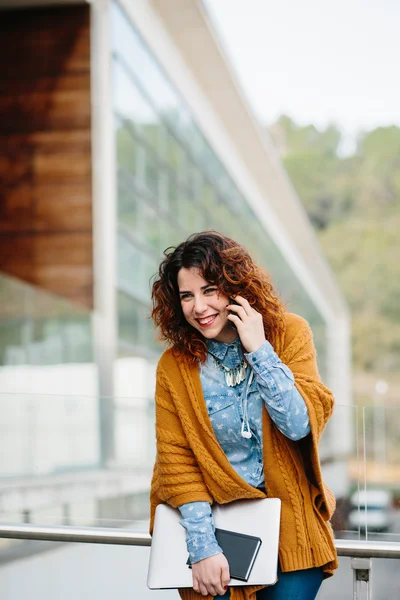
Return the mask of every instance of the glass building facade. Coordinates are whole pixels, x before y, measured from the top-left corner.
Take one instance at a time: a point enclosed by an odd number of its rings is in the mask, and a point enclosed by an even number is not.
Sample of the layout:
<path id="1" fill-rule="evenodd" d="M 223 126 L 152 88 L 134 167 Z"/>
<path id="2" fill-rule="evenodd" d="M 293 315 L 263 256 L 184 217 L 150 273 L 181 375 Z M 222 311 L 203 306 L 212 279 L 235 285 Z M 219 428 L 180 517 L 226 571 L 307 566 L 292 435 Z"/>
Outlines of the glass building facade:
<path id="1" fill-rule="evenodd" d="M 142 39 L 121 7 L 115 2 L 112 6 L 112 74 L 118 195 L 118 297 L 119 349 L 120 355 L 158 355 L 161 349 L 155 343 L 149 313 L 150 279 L 156 272 L 163 250 L 184 240 L 189 234 L 211 228 L 236 239 L 250 250 L 257 262 L 268 270 L 274 284 L 290 310 L 304 316 L 311 324 L 318 353 L 319 368 L 324 377 L 326 360 L 326 329 L 324 320 L 299 279 L 286 261 L 278 247 L 260 223 L 245 197 L 235 184 L 224 165 L 214 151 L 196 122 L 188 106 Z"/>
<path id="2" fill-rule="evenodd" d="M 91 314 L 88 310 L 8 276 L 0 275 L 0 296 L 2 300 L 0 314 L 0 367 L 17 368 L 21 365 L 52 365 L 78 363 L 91 363 L 93 359 Z"/>

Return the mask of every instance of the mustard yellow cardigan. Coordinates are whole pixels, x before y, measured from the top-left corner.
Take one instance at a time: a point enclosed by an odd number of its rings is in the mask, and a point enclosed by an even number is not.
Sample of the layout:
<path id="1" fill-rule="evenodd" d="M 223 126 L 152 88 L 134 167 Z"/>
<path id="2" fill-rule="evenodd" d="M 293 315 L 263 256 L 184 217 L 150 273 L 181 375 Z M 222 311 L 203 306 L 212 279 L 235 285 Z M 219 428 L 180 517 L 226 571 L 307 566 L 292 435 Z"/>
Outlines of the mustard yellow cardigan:
<path id="1" fill-rule="evenodd" d="M 335 499 L 322 480 L 318 451 L 320 436 L 333 410 L 334 400 L 331 392 L 322 384 L 317 370 L 315 350 L 309 325 L 302 317 L 286 312 L 284 333 L 275 345 L 275 351 L 294 374 L 295 384 L 307 405 L 311 429 L 311 433 L 301 441 L 291 441 L 279 431 L 264 408 L 263 413 L 263 456 L 265 484 L 268 497 L 278 497 L 282 501 L 279 558 L 282 571 L 292 571 L 322 566 L 326 577 L 338 566 L 332 531 L 329 521 L 335 508 Z M 164 502 L 176 507 L 188 502 L 199 501 L 226 503 L 239 499 L 262 498 L 265 494 L 245 482 L 234 470 L 218 443 L 209 419 L 202 391 L 198 366 L 192 366 L 184 359 L 175 355 L 173 349 L 169 349 L 161 356 L 157 370 L 156 395 L 156 426 L 157 452 L 150 493 L 151 512 L 150 533 L 153 527 L 155 508 L 159 503 Z M 256 586 L 231 587 L 231 600 L 255 600 Z M 180 594 L 184 600 L 197 600 L 204 597 L 190 589 L 181 589 Z"/>

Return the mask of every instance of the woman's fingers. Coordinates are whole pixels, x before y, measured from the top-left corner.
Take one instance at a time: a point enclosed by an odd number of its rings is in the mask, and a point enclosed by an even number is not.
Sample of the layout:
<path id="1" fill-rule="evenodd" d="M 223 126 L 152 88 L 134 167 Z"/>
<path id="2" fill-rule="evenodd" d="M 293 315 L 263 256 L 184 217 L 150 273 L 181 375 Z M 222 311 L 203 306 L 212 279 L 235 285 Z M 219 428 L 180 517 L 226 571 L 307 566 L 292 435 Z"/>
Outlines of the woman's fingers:
<path id="1" fill-rule="evenodd" d="M 226 591 L 224 588 L 227 584 L 223 584 L 222 581 L 222 569 L 221 571 L 218 583 L 217 582 L 214 586 L 215 593 L 212 595 L 218 595 L 222 596 L 224 595 Z"/>
<path id="2" fill-rule="evenodd" d="M 259 314 L 250 304 L 246 299 L 240 296 L 236 296 L 233 300 L 238 301 L 238 304 L 230 304 L 226 307 L 229 311 L 236 312 L 241 318 L 246 317 L 251 317 L 255 316 Z"/>
<path id="3" fill-rule="evenodd" d="M 228 314 L 227 319 L 235 325 L 239 335 L 242 344 L 247 352 L 252 352 L 260 348 L 265 341 L 266 340 L 262 315 L 250 306 L 249 302 L 241 296 L 236 296 L 235 298 L 238 302 L 238 304 L 231 304 L 227 306 Z"/>
<path id="4" fill-rule="evenodd" d="M 228 585 L 229 579 L 229 566 L 225 556 L 220 553 L 218 554 L 193 564 L 193 589 L 204 596 L 209 595 L 215 596 L 219 595 L 223 596 L 225 593 L 225 586 Z"/>
<path id="5" fill-rule="evenodd" d="M 210 583 L 203 583 L 201 584 L 200 585 L 200 593 L 204 596 L 212 595 L 213 596 L 222 595 L 224 594 L 220 594 L 216 586 Z M 222 592 L 225 593 L 225 592 L 226 591 Z"/>
<path id="6" fill-rule="evenodd" d="M 251 306 L 247 299 L 239 295 L 238 295 L 234 297 L 234 301 L 238 303 L 237 305 L 234 304 L 233 306 L 239 306 L 243 308 L 245 310 L 246 314 L 250 315 L 254 309 Z"/>
<path id="7" fill-rule="evenodd" d="M 194 591 L 203 595 L 204 596 L 210 595 L 209 594 L 209 592 L 207 590 L 207 586 L 200 580 L 193 578 L 193 587 Z"/>
<path id="8" fill-rule="evenodd" d="M 220 585 L 216 586 L 216 585 L 209 584 L 208 589 L 208 593 L 213 596 L 222 595 L 224 595 L 220 593 L 221 586 Z"/>
<path id="9" fill-rule="evenodd" d="M 205 584 L 200 584 L 200 592 L 203 596 L 207 596 L 212 592 L 209 592 Z"/>
<path id="10" fill-rule="evenodd" d="M 228 305 L 227 309 L 230 311 L 232 315 L 237 316 L 242 321 L 243 321 L 249 316 L 246 312 L 243 307 L 236 305 Z"/>
<path id="11" fill-rule="evenodd" d="M 193 587 L 194 591 L 198 593 L 200 592 L 200 588 L 199 581 L 193 575 Z"/>
<path id="12" fill-rule="evenodd" d="M 228 585 L 230 580 L 230 574 L 228 561 L 225 566 L 222 568 L 221 579 L 221 586 L 223 590 L 223 594 L 227 590 L 225 589 Z M 222 594 L 220 593 L 220 595 L 224 595 Z"/>

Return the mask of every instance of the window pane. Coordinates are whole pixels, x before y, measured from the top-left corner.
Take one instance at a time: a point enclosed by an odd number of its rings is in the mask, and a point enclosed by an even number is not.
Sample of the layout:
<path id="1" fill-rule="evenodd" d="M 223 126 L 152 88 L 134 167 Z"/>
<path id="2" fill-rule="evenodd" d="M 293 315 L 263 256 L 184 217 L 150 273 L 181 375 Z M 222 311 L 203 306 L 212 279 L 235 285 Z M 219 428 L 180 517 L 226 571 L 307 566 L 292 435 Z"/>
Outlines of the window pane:
<path id="1" fill-rule="evenodd" d="M 142 301 L 148 304 L 150 297 L 150 280 L 157 269 L 157 264 L 156 255 L 151 255 L 135 246 L 133 242 L 121 233 L 118 237 L 118 284 L 120 289 Z"/>
<path id="2" fill-rule="evenodd" d="M 179 194 L 176 176 L 172 173 L 168 171 L 166 174 L 167 186 L 167 198 L 168 208 L 174 219 L 176 219 L 178 215 L 179 209 Z"/>
<path id="3" fill-rule="evenodd" d="M 123 168 L 128 173 L 135 177 L 137 176 L 139 168 L 138 164 L 138 148 L 133 135 L 132 129 L 127 122 L 123 123 L 116 119 L 115 125 L 116 147 L 116 153 L 118 168 Z"/>
<path id="4" fill-rule="evenodd" d="M 137 285 L 138 275 L 141 268 L 141 257 L 136 248 L 124 235 L 120 234 L 118 237 L 118 284 L 119 288 L 127 293 L 140 291 Z"/>
<path id="5" fill-rule="evenodd" d="M 138 306 L 131 298 L 120 292 L 118 294 L 118 324 L 119 338 L 133 344 L 137 343 L 139 330 L 139 313 Z"/>
<path id="6" fill-rule="evenodd" d="M 122 56 L 125 61 L 130 67 L 138 81 L 160 112 L 173 119 L 180 113 L 181 100 L 167 79 L 163 71 L 146 49 L 142 41 L 133 27 L 129 22 L 123 10 L 115 3 L 112 6 L 112 46 L 116 54 Z"/>
<path id="7" fill-rule="evenodd" d="M 177 141 L 173 135 L 169 133 L 166 140 L 166 153 L 165 157 L 167 164 L 171 167 L 172 171 L 177 175 L 175 176 L 181 176 L 181 172 L 184 167 L 183 163 L 184 157 L 184 152 L 182 148 Z"/>
<path id="8" fill-rule="evenodd" d="M 127 227 L 134 233 L 138 230 L 137 211 L 137 196 L 133 189 L 125 186 L 121 178 L 118 181 L 118 216 L 119 222 L 123 224 Z"/>
<path id="9" fill-rule="evenodd" d="M 158 255 L 160 243 L 160 226 L 161 224 L 160 219 L 156 211 L 146 200 L 140 199 L 138 203 L 138 222 L 137 239 L 154 250 L 155 254 Z"/>
<path id="10" fill-rule="evenodd" d="M 141 146 L 139 156 L 141 170 L 140 171 L 139 184 L 146 193 L 150 194 L 154 202 L 158 202 L 160 193 L 159 186 L 160 170 L 160 166 L 153 153 L 149 150 Z"/>
<path id="11" fill-rule="evenodd" d="M 119 116 L 124 118 L 131 126 L 138 136 L 145 140 L 157 151 L 160 145 L 161 128 L 159 119 L 155 111 L 142 95 L 135 84 L 121 64 L 114 60 L 113 65 L 113 81 L 114 107 Z"/>

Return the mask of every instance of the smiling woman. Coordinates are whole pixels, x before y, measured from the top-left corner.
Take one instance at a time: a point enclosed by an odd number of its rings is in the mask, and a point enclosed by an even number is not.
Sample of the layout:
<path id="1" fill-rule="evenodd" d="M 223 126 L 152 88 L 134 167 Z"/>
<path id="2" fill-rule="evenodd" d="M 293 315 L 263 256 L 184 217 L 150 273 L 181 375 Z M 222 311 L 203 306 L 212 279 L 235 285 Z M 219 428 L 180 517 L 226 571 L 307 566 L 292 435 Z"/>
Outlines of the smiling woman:
<path id="1" fill-rule="evenodd" d="M 157 369 L 156 410 L 157 453 L 151 489 L 151 530 L 156 506 L 163 501 L 180 509 L 192 566 L 193 590 L 179 590 L 183 599 L 191 600 L 201 595 L 221 596 L 232 599 L 290 600 L 295 592 L 297 600 L 313 600 L 323 579 L 332 574 L 337 564 L 329 520 L 334 508 L 334 498 L 322 481 L 318 455 L 318 441 L 333 408 L 332 393 L 320 382 L 311 331 L 305 319 L 284 310 L 266 272 L 255 264 L 247 249 L 213 230 L 192 235 L 177 247 L 167 249 L 152 290 L 153 318 L 169 348 L 162 356 Z M 246 498 L 262 498 L 266 496 L 280 498 L 282 503 L 278 582 L 272 587 L 249 586 L 229 588 L 229 565 L 215 537 L 211 506 L 212 502 L 225 503 Z"/>
<path id="2" fill-rule="evenodd" d="M 160 338 L 192 362 L 205 361 L 208 353 L 204 338 L 227 342 L 231 341 L 237 337 L 237 327 L 244 310 L 240 298 L 240 294 L 255 311 L 247 310 L 254 317 L 258 313 L 258 330 L 264 326 L 265 334 L 272 343 L 284 330 L 284 309 L 270 281 L 266 271 L 254 264 L 253 260 L 248 251 L 236 242 L 214 231 L 209 231 L 191 236 L 184 242 L 175 248 L 165 250 L 165 258 L 160 264 L 158 277 L 153 285 L 153 310 L 152 315 L 155 323 L 160 329 Z M 211 320 L 208 328 L 206 320 L 215 315 L 215 323 Z M 217 339 L 220 333 L 224 338 Z M 202 337 L 195 332 L 201 331 Z"/>

